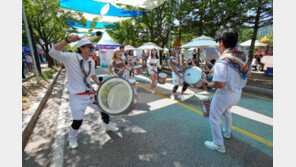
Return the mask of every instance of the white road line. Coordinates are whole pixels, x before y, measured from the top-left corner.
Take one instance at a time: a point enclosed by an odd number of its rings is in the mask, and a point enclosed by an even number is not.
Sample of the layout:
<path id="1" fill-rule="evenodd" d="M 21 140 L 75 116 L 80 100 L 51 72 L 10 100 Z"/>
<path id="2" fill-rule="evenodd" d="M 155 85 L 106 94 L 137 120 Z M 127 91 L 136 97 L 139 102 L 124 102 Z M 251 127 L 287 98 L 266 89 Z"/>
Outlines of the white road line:
<path id="1" fill-rule="evenodd" d="M 273 126 L 273 118 L 250 110 L 239 106 L 234 106 L 231 108 L 231 112 L 233 113 L 252 120 L 262 123 L 272 126 Z M 188 88 L 186 92 L 187 95 L 184 95 L 185 100 L 190 98 L 193 96 L 195 96 L 200 99 L 204 99 L 208 97 L 209 97 L 209 93 L 204 92 L 195 93 Z M 174 103 L 174 102 L 168 100 L 164 100 L 162 99 L 152 102 L 148 103 L 148 105 L 152 106 L 158 109 L 161 108 L 165 107 Z M 171 91 L 173 88 L 173 84 L 169 83 L 165 83 L 167 84 L 158 84 L 157 87 L 162 87 L 160 88 L 166 89 Z M 151 80 L 143 76 L 137 75 L 138 78 L 151 82 Z M 177 91 L 177 92 L 181 92 L 181 91 L 180 87 Z"/>
<path id="2" fill-rule="evenodd" d="M 266 116 L 262 114 L 260 114 L 256 112 L 249 110 L 248 109 L 237 106 L 233 106 L 231 109 L 231 112 L 244 117 L 260 122 L 268 125 L 273 126 L 273 118 Z"/>

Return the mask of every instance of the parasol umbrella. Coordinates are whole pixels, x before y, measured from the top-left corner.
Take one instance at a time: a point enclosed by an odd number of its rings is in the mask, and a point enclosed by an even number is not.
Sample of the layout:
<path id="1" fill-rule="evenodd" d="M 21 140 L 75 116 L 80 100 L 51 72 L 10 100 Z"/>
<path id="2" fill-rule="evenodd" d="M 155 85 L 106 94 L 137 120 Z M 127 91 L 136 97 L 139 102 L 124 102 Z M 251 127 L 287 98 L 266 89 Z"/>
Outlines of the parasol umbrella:
<path id="1" fill-rule="evenodd" d="M 150 42 L 149 42 L 147 43 L 146 43 L 143 45 L 137 48 L 137 50 L 150 50 L 155 48 L 155 49 L 159 50 L 163 50 L 164 49 L 158 46 L 154 43 Z"/>
<path id="2" fill-rule="evenodd" d="M 124 47 L 124 49 L 125 51 L 130 50 L 136 50 L 136 48 L 130 45 L 128 45 Z"/>
<path id="3" fill-rule="evenodd" d="M 203 35 L 199 37 L 192 40 L 193 41 L 181 46 L 183 48 L 201 48 L 212 47 L 216 47 L 217 45 L 217 44 L 213 39 L 213 38 L 205 36 L 206 35 Z"/>

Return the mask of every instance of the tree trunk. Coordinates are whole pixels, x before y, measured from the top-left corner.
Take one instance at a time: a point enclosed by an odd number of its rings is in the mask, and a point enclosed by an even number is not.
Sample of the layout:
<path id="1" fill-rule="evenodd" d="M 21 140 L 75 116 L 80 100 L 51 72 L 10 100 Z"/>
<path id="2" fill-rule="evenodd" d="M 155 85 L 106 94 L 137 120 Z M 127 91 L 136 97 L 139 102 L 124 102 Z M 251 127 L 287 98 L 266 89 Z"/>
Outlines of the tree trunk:
<path id="1" fill-rule="evenodd" d="M 160 61 L 160 65 L 162 65 L 162 59 L 163 61 L 162 53 L 161 49 L 159 52 L 160 56 L 159 54 Z"/>
<path id="2" fill-rule="evenodd" d="M 258 0 L 258 8 L 256 14 L 254 29 L 252 39 L 250 48 L 249 53 L 249 59 L 251 59 L 252 61 L 253 57 L 253 52 L 256 39 L 259 26 L 259 22 L 261 11 L 262 0 Z"/>
<path id="3" fill-rule="evenodd" d="M 45 43 L 45 50 L 44 51 L 46 55 L 46 59 L 48 63 L 48 67 L 51 68 L 54 66 L 54 62 L 52 57 L 49 56 L 49 47 L 48 49 L 49 44 Z"/>
<path id="4" fill-rule="evenodd" d="M 54 64 L 53 58 L 50 57 L 48 53 L 50 51 L 45 52 L 46 54 L 46 59 L 48 63 L 48 67 L 51 68 L 55 65 Z"/>
<path id="5" fill-rule="evenodd" d="M 31 27 L 29 24 L 29 29 L 32 41 L 33 48 L 35 57 L 35 62 L 37 69 L 39 73 L 42 73 L 40 64 L 39 57 L 37 50 L 36 44 L 33 32 Z"/>

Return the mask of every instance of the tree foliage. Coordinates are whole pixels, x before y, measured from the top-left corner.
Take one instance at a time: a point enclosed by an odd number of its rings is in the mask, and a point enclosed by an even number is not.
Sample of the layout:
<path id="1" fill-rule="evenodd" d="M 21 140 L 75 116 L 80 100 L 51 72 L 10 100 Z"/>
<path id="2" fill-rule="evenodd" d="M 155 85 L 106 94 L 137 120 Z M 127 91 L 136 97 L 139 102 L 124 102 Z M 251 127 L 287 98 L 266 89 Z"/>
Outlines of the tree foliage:
<path id="1" fill-rule="evenodd" d="M 59 7 L 59 0 L 46 0 L 48 1 L 40 0 L 24 0 L 24 6 L 28 22 L 31 26 L 33 30 L 33 34 L 35 38 L 35 42 L 40 44 L 46 55 L 46 58 L 48 62 L 48 66 L 51 67 L 54 65 L 53 60 L 48 54 L 51 44 L 59 42 L 64 39 L 66 34 L 68 34 L 68 30 L 77 30 L 66 23 L 69 21 L 74 21 L 85 25 L 86 19 L 83 17 L 81 12 L 73 11 L 66 10 Z"/>

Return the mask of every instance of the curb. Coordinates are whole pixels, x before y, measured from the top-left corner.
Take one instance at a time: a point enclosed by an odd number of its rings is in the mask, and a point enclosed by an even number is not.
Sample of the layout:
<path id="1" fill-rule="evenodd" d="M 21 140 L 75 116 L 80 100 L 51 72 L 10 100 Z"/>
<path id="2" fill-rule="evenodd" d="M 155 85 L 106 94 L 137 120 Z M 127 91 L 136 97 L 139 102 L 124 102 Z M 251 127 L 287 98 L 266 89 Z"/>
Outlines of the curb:
<path id="1" fill-rule="evenodd" d="M 63 165 L 64 157 L 64 153 L 65 137 L 67 133 L 67 130 L 68 126 L 66 126 L 66 122 L 67 112 L 69 112 L 69 108 L 68 99 L 67 89 L 65 89 L 67 85 L 67 76 L 64 81 L 63 88 L 64 89 L 62 95 L 61 100 L 61 104 L 59 109 L 59 113 L 56 131 L 55 134 L 55 138 L 54 142 L 52 146 L 52 154 L 50 162 L 50 167 L 62 167 Z"/>
<path id="2" fill-rule="evenodd" d="M 62 69 L 61 68 L 57 74 L 56 74 L 55 78 L 47 90 L 45 89 L 42 93 L 38 95 L 37 102 L 32 106 L 30 114 L 27 115 L 23 117 L 22 132 L 22 150 L 24 150 L 26 143 L 28 140 L 30 136 L 30 131 L 34 126 L 39 116 L 47 101 L 47 99 L 50 95 L 55 84 L 60 74 Z"/>
<path id="3" fill-rule="evenodd" d="M 242 89 L 245 90 L 258 93 L 269 96 L 271 96 L 272 98 L 273 94 L 273 90 L 262 88 L 255 87 L 253 86 L 249 86 L 247 85 Z"/>

